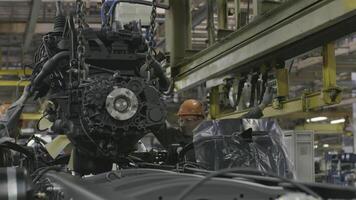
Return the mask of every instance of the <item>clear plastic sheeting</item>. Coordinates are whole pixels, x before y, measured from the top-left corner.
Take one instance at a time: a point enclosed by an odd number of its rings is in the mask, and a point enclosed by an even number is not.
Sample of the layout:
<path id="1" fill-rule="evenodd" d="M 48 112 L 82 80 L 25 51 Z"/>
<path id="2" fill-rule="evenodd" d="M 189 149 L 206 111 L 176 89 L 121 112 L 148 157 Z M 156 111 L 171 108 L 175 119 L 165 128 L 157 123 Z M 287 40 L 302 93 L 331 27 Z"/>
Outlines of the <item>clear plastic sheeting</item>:
<path id="1" fill-rule="evenodd" d="M 224 120 L 216 120 L 206 121 L 200 124 L 198 128 L 194 130 L 194 136 L 193 140 L 196 162 L 201 166 L 210 170 L 218 170 L 226 168 L 238 167 L 245 168 L 253 168 L 262 171 L 270 172 L 283 177 L 294 178 L 293 165 L 287 155 L 282 132 L 275 120 L 269 119 L 226 119 Z"/>

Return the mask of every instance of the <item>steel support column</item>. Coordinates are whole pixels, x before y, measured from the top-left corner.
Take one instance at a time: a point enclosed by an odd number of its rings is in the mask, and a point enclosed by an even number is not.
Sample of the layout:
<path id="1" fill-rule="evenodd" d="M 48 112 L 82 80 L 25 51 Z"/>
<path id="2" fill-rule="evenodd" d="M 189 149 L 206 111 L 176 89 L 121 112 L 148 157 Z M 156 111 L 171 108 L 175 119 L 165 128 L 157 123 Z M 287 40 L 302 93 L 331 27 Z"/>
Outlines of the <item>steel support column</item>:
<path id="1" fill-rule="evenodd" d="M 176 64 L 183 60 L 185 56 L 185 51 L 187 47 L 191 44 L 191 32 L 191 19 L 191 15 L 187 13 L 190 12 L 190 5 L 186 5 L 191 1 L 174 0 L 170 0 L 170 6 L 169 10 L 166 10 L 166 18 L 165 29 L 167 42 L 166 44 L 166 48 L 170 54 L 170 65 L 174 68 Z"/>
<path id="2" fill-rule="evenodd" d="M 254 17 L 258 16 L 261 12 L 262 6 L 262 0 L 252 0 L 252 4 L 253 14 Z"/>
<path id="3" fill-rule="evenodd" d="M 185 35 L 186 33 L 185 40 L 186 44 L 185 45 L 185 49 L 192 49 L 192 15 L 191 4 L 191 0 L 186 0 L 184 1 L 185 5 L 185 10 L 186 14 L 185 21 L 185 30 L 186 28 Z"/>
<path id="4" fill-rule="evenodd" d="M 234 1 L 235 5 L 235 16 L 236 26 L 236 30 L 240 28 L 240 19 L 241 21 L 240 16 L 240 0 L 236 0 Z"/>
<path id="5" fill-rule="evenodd" d="M 40 0 L 32 0 L 32 5 L 31 12 L 29 20 L 27 24 L 26 30 L 24 36 L 23 53 L 27 53 L 31 44 L 33 35 L 34 35 L 37 21 L 37 19 L 40 13 L 40 9 L 42 1 Z"/>
<path id="6" fill-rule="evenodd" d="M 207 16 L 206 17 L 207 9 L 207 4 L 205 4 L 197 10 L 192 13 L 190 19 L 192 20 L 191 23 L 192 24 L 191 27 L 193 29 L 201 23 Z M 161 47 L 165 45 L 168 50 L 168 45 L 166 45 L 166 41 L 166 37 L 164 38 L 158 42 L 157 47 Z M 169 35 L 167 32 L 168 30 L 166 25 L 164 25 L 166 33 L 166 36 L 170 36 Z M 191 4 L 190 2 L 189 5 L 191 5 Z M 190 6 L 190 10 L 191 8 L 191 6 Z M 192 37 L 190 36 L 189 36 L 190 38 Z M 190 11 L 192 12 L 191 10 Z M 167 17 L 166 18 L 167 20 Z M 191 39 L 190 40 L 191 42 Z"/>
<path id="7" fill-rule="evenodd" d="M 215 41 L 215 36 L 214 19 L 214 6 L 215 0 L 208 0 L 208 11 L 207 24 L 208 36 L 208 40 L 210 47 Z"/>
<path id="8" fill-rule="evenodd" d="M 218 29 L 226 29 L 228 28 L 227 24 L 228 26 L 227 19 L 227 0 L 217 0 L 218 22 Z"/>

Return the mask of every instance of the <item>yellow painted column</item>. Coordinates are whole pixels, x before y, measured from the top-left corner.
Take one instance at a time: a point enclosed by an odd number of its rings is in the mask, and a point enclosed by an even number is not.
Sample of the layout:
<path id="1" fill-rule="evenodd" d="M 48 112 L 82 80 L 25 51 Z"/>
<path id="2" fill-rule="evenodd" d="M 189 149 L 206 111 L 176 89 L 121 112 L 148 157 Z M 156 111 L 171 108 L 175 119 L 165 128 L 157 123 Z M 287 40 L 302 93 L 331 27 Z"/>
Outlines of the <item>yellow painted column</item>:
<path id="1" fill-rule="evenodd" d="M 212 88 L 210 94 L 210 103 L 209 101 L 210 106 L 210 110 L 209 114 L 211 119 L 216 119 L 216 118 L 220 112 L 219 97 L 219 86 L 216 86 Z"/>
<path id="2" fill-rule="evenodd" d="M 323 76 L 323 90 L 322 88 L 323 99 L 326 104 L 332 104 L 337 103 L 341 101 L 341 90 L 338 86 L 337 88 L 336 79 L 337 76 L 336 71 L 336 63 L 335 50 L 335 46 L 333 42 L 332 42 L 323 46 L 323 66 L 322 70 Z"/>

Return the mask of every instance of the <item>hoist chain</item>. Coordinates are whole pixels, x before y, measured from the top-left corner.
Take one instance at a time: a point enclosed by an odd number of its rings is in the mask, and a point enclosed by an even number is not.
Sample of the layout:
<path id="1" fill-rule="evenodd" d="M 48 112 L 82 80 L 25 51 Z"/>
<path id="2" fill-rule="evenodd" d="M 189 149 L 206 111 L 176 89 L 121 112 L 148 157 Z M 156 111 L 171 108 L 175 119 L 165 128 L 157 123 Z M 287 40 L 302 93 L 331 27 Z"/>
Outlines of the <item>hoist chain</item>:
<path id="1" fill-rule="evenodd" d="M 78 32 L 77 37 L 78 44 L 77 49 L 77 58 L 73 61 L 72 62 L 77 65 L 78 69 L 78 77 L 80 77 L 81 71 L 84 67 L 84 56 L 85 52 L 84 37 L 83 32 L 86 25 L 85 16 L 85 3 L 81 0 L 76 0 L 76 20 L 77 28 Z"/>
<path id="2" fill-rule="evenodd" d="M 155 55 L 156 54 L 154 48 L 155 41 L 154 40 L 156 28 L 156 22 L 155 22 L 157 15 L 157 0 L 152 0 L 152 9 L 150 19 L 150 28 L 148 34 L 148 51 L 146 57 L 146 64 L 147 68 L 146 69 L 148 74 L 147 78 L 149 82 L 150 79 L 150 64 L 153 59 L 153 58 Z"/>

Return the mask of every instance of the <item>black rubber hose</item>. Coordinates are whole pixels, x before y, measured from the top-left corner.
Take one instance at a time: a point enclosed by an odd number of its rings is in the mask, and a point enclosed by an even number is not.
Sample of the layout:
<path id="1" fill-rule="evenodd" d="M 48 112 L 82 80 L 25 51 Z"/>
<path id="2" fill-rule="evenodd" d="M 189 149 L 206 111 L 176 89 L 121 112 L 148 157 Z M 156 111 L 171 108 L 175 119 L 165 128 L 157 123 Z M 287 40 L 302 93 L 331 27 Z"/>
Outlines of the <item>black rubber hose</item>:
<path id="1" fill-rule="evenodd" d="M 237 94 L 236 105 L 239 105 L 240 100 L 242 96 L 242 92 L 244 87 L 244 85 L 247 79 L 245 78 L 247 77 L 242 77 L 239 81 L 238 86 L 238 90 Z"/>
<path id="2" fill-rule="evenodd" d="M 259 76 L 256 72 L 256 74 L 252 75 L 251 82 L 251 90 L 250 103 L 249 107 L 251 108 L 255 106 L 255 100 L 256 92 L 256 88 L 258 81 Z"/>
<path id="3" fill-rule="evenodd" d="M 53 72 L 53 71 L 57 66 L 59 62 L 60 61 L 65 58 L 68 58 L 68 60 L 70 56 L 70 52 L 68 51 L 61 51 L 45 62 L 41 71 L 34 79 L 32 83 L 32 87 L 35 88 L 37 88 L 48 75 Z"/>
<path id="4" fill-rule="evenodd" d="M 34 160 L 35 158 L 34 152 L 30 151 L 24 147 L 12 142 L 7 142 L 9 141 L 2 143 L 0 144 L 0 148 L 4 148 L 13 150 L 20 153 L 25 154 L 29 159 Z"/>
<path id="5" fill-rule="evenodd" d="M 153 60 L 152 59 L 151 66 L 154 70 L 154 74 L 159 78 L 159 84 L 161 92 L 165 92 L 169 90 L 171 83 L 171 81 L 166 77 L 164 72 L 161 66 L 157 61 Z"/>

